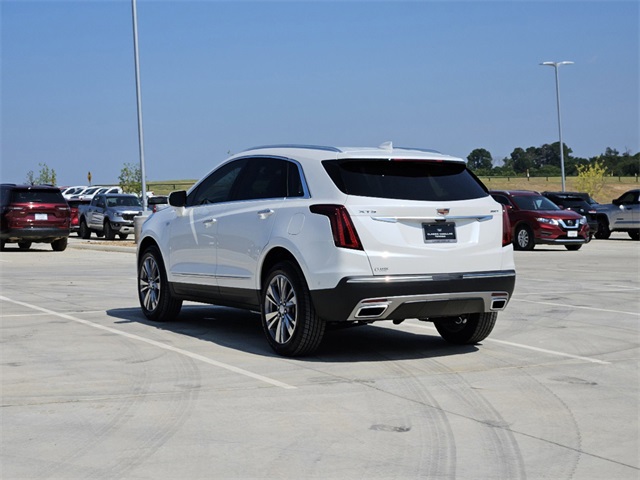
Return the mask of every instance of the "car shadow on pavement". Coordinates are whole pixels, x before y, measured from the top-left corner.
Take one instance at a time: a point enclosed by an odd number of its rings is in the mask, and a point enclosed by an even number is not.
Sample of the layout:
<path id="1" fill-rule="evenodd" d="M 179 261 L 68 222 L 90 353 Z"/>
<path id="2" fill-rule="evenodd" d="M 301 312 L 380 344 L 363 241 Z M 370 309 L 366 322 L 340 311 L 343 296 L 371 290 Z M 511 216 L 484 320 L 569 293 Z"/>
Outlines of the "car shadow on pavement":
<path id="1" fill-rule="evenodd" d="M 349 328 L 336 328 L 328 327 L 321 345 L 313 355 L 298 358 L 306 361 L 329 362 L 379 361 L 432 358 L 474 353 L 480 349 L 475 345 L 466 345 L 460 346 L 448 344 L 436 333 L 415 333 L 400 329 L 386 328 L 374 324 Z M 134 322 L 158 329 L 185 335 L 228 348 L 257 355 L 274 357 L 278 356 L 269 346 L 263 332 L 259 314 L 226 307 L 195 305 L 184 305 L 177 320 L 172 322 L 154 322 L 147 320 L 138 308 L 126 308 L 107 310 L 107 315 L 118 319 L 117 324 L 130 323 Z M 380 322 L 388 327 L 394 325 L 390 322 Z"/>

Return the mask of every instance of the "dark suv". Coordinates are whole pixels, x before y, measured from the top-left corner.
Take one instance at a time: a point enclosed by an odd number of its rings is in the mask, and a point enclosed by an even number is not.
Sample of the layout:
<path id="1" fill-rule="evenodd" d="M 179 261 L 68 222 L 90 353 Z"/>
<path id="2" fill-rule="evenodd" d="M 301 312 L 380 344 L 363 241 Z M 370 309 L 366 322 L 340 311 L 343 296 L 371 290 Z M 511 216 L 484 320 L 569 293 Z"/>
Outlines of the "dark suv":
<path id="1" fill-rule="evenodd" d="M 490 193 L 494 199 L 505 206 L 512 226 L 514 248 L 518 250 L 532 250 L 536 244 L 547 244 L 564 245 L 567 250 L 579 250 L 582 245 L 590 240 L 589 229 L 586 217 L 570 210 L 563 210 L 550 200 L 536 191 L 522 191 L 491 191 Z"/>
<path id="2" fill-rule="evenodd" d="M 0 248 L 4 249 L 6 243 L 17 243 L 20 249 L 25 250 L 29 249 L 33 243 L 50 243 L 54 251 L 61 251 L 66 250 L 70 228 L 70 209 L 60 190 L 56 187 L 39 185 L 28 185 L 0 184 Z"/>
<path id="3" fill-rule="evenodd" d="M 574 211 L 586 217 L 590 228 L 590 235 L 593 236 L 598 229 L 597 211 L 595 206 L 589 203 L 585 198 L 589 198 L 588 194 L 577 192 L 554 192 L 546 191 L 541 194 L 550 199 L 555 204 L 564 209 Z"/>

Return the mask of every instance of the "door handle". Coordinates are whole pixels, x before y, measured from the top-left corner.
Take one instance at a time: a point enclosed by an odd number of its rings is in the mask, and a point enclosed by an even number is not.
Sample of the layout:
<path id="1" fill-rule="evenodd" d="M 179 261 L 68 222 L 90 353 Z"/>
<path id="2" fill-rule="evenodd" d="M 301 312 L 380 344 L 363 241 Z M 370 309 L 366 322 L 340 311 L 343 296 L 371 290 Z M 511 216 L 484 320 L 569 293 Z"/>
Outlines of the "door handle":
<path id="1" fill-rule="evenodd" d="M 270 209 L 267 209 L 259 211 L 257 213 L 260 219 L 263 220 L 267 218 L 273 214 L 274 212 L 274 210 Z"/>
<path id="2" fill-rule="evenodd" d="M 211 218 L 206 220 L 205 220 L 202 222 L 205 227 L 205 228 L 209 228 L 217 223 L 217 219 L 213 218 Z"/>

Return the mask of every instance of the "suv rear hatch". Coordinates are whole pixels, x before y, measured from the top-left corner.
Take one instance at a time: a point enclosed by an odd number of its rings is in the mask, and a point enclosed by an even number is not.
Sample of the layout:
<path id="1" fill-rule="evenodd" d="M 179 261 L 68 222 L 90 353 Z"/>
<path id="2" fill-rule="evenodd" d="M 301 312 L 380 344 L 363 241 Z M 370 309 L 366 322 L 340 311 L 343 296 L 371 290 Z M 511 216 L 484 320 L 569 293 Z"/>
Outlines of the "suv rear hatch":
<path id="1" fill-rule="evenodd" d="M 404 275 L 491 271 L 513 267 L 503 265 L 503 218 L 501 206 L 492 199 L 483 185 L 466 167 L 463 162 L 416 160 L 345 159 L 324 161 L 325 168 L 339 189 L 349 195 L 345 204 L 375 275 Z"/>
<path id="2" fill-rule="evenodd" d="M 7 218 L 9 223 L 9 227 L 15 229 L 25 228 L 32 229 L 53 229 L 57 228 L 64 229 L 69 229 L 69 208 L 61 193 L 53 189 L 40 189 L 31 187 L 24 189 L 17 189 L 12 192 L 10 203 L 7 209 Z"/>

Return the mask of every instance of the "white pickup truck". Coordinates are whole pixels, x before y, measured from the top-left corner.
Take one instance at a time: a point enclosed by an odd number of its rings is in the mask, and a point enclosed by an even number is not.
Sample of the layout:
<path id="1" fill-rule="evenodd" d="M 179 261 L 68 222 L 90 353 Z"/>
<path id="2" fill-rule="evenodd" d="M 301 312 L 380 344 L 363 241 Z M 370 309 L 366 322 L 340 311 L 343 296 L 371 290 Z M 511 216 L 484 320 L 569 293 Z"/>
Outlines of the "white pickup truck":
<path id="1" fill-rule="evenodd" d="M 109 240 L 114 240 L 117 234 L 123 240 L 134 233 L 134 217 L 142 213 L 143 208 L 138 197 L 131 194 L 98 194 L 92 200 L 90 204 L 78 206 L 79 230 L 79 236 L 84 239 L 89 239 L 92 232 Z"/>

